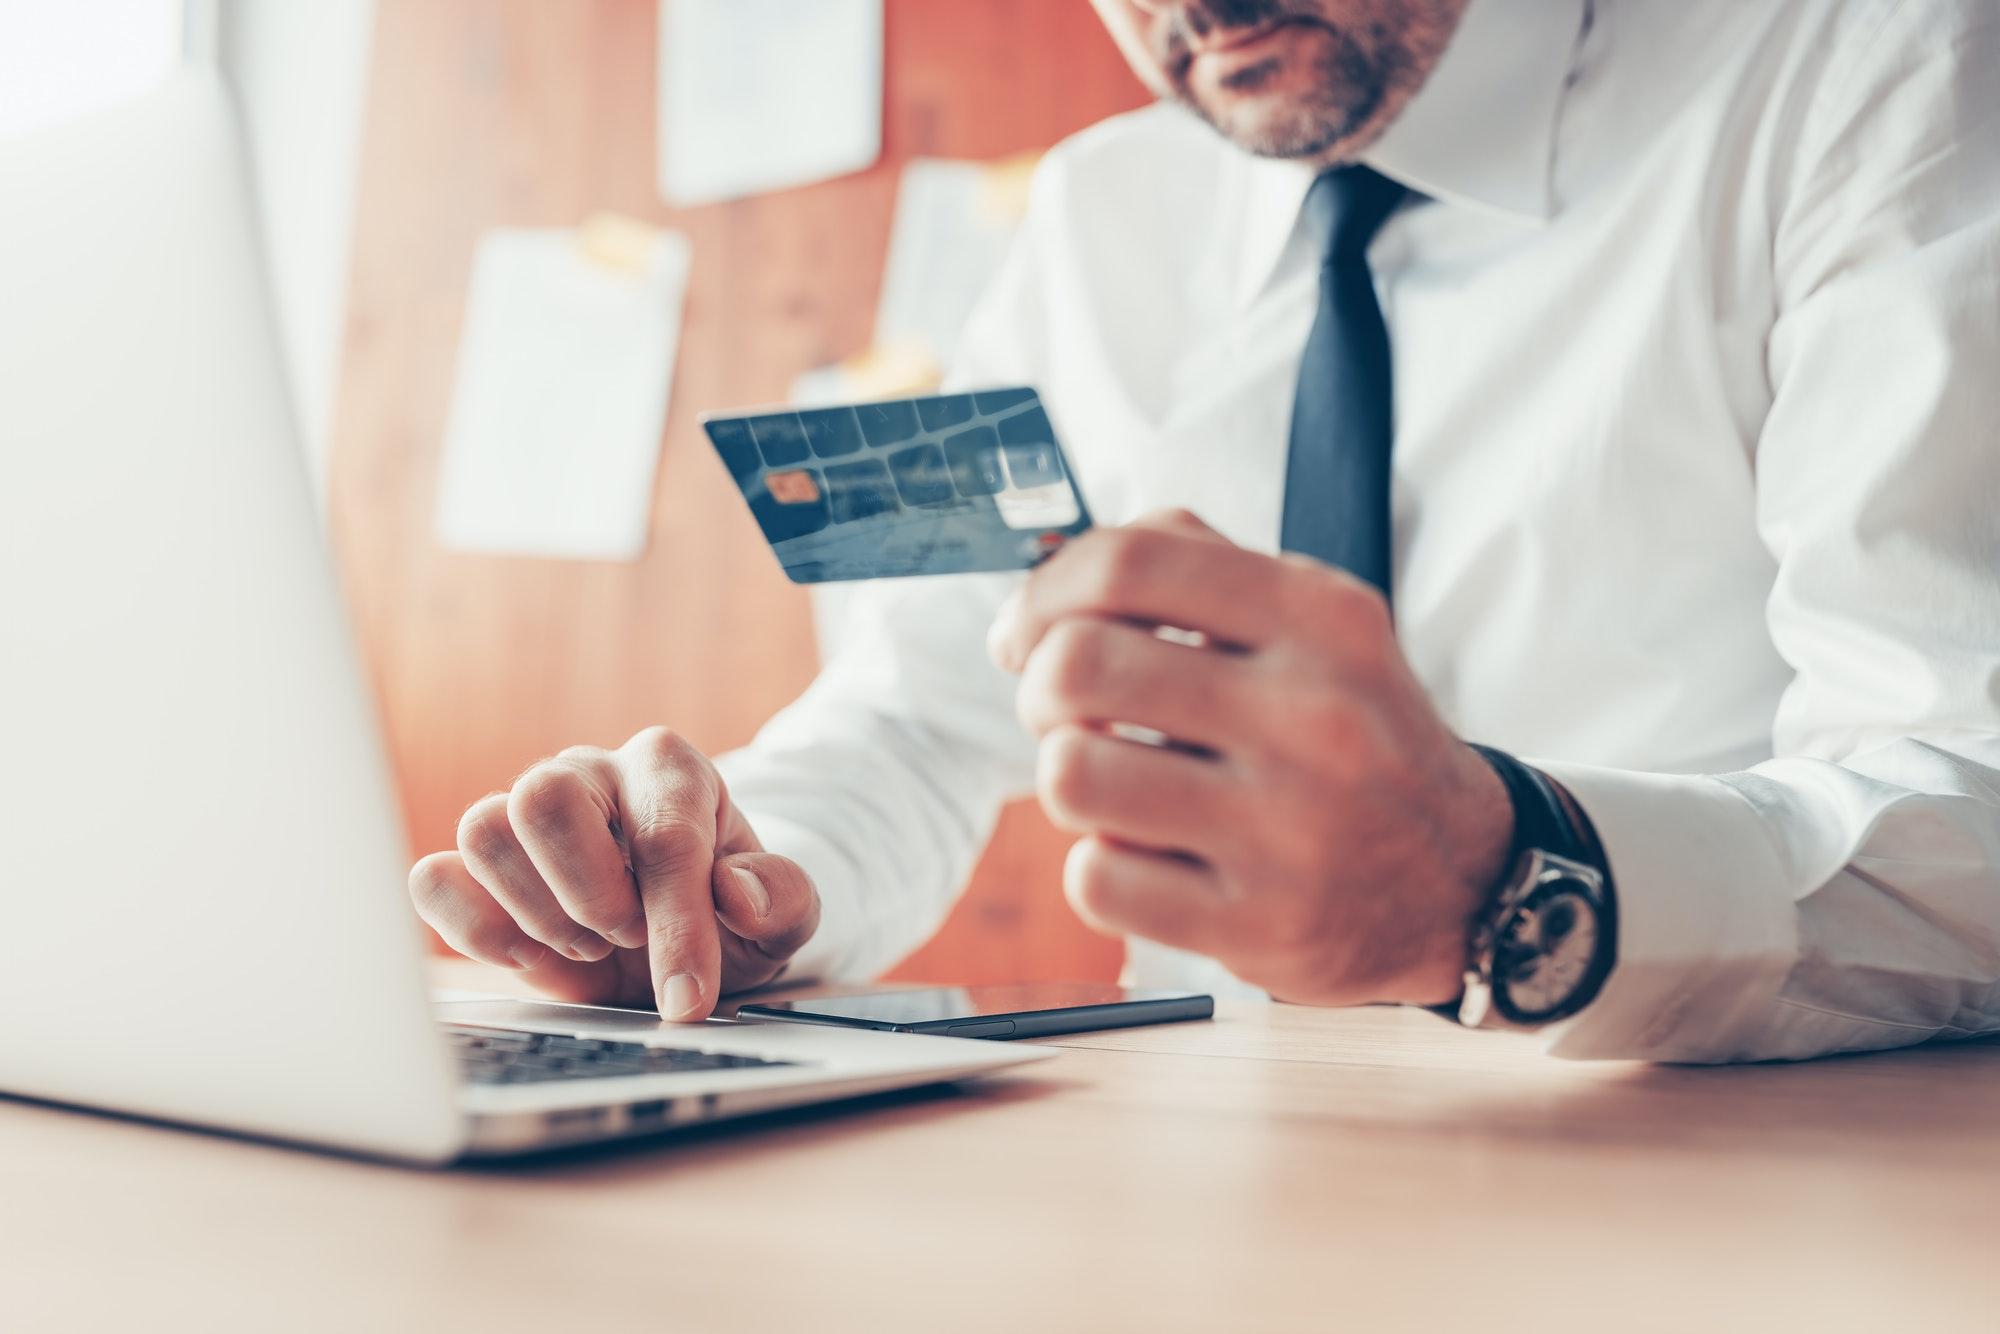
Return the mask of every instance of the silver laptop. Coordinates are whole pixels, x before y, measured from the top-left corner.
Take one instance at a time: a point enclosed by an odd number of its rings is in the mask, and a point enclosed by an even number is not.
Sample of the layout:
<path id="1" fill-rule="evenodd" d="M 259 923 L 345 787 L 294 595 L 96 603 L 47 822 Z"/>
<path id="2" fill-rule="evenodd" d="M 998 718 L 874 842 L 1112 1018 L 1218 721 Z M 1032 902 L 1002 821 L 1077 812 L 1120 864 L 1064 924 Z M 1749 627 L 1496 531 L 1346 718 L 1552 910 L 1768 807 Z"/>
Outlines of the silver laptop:
<path id="1" fill-rule="evenodd" d="M 210 74 L 191 71 L 137 104 L 0 148 L 0 779 L 0 1092 L 425 1163 L 531 1151 L 985 1073 L 1049 1054 L 1012 1045 L 779 1024 L 670 1026 L 637 1012 L 506 1001 L 436 1003 L 427 995 L 420 937 L 404 896 L 405 857 L 370 704 L 346 629 L 290 416 L 230 105 Z"/>

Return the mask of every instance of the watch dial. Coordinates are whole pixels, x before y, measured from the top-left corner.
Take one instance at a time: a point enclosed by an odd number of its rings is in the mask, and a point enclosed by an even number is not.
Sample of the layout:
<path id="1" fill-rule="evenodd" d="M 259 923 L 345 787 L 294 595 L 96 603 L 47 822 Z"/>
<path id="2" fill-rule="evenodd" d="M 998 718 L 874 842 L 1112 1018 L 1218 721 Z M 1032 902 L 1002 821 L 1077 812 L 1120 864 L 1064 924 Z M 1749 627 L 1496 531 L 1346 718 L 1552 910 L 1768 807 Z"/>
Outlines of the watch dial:
<path id="1" fill-rule="evenodd" d="M 1597 951 L 1597 917 L 1589 900 L 1568 885 L 1558 882 L 1529 897 L 1507 921 L 1495 955 L 1494 982 L 1496 996 L 1522 1020 L 1532 1021 L 1559 1011 L 1585 981 Z"/>

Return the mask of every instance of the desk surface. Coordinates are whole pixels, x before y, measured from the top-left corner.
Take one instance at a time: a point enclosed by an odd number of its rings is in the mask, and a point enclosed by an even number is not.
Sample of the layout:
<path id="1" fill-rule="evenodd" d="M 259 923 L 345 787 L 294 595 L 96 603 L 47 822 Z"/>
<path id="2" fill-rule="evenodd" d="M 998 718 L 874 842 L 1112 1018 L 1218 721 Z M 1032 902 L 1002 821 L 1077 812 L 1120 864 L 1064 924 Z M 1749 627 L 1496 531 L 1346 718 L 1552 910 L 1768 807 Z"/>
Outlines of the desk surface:
<path id="1" fill-rule="evenodd" d="M 1707 1069 L 1559 1064 L 1521 1038 L 1460 1032 L 1420 1012 L 1223 1005 L 1216 1021 L 1064 1038 L 1059 1059 L 960 1090 L 917 1093 L 644 1147 L 494 1169 L 423 1173 L 0 1101 L 0 1322 L 14 1329 L 922 1329 L 1627 1329 L 1751 1328 L 2000 1330 L 2000 1041 L 1793 1065 Z"/>

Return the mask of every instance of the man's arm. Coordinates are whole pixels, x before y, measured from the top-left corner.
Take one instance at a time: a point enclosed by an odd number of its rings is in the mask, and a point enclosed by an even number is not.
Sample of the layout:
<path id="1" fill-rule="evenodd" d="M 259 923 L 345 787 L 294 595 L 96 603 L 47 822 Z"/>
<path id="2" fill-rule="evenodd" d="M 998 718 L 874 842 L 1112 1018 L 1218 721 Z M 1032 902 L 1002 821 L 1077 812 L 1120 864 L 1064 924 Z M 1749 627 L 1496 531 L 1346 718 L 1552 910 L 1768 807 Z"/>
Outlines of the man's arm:
<path id="1" fill-rule="evenodd" d="M 1760 526 L 1779 568 L 1769 610 L 1772 637 L 1797 674 L 1774 719 L 1773 762 L 1729 776 L 1662 775 L 1543 763 L 1589 814 L 1616 881 L 1618 962 L 1597 1000 L 1549 1034 L 1558 1055 L 1696 1061 L 1787 1058 L 2000 1030 L 2000 261 L 2000 13 L 1942 3 L 1871 8 L 1811 111 L 1775 250 L 1783 294 L 1769 354 L 1775 399 L 1756 457 Z M 1081 836 L 1064 883 L 1086 920 L 1210 955 L 1278 997 L 1328 1004 L 1447 1001 L 1465 964 L 1470 927 L 1503 867 L 1506 803 L 1492 771 L 1438 718 L 1397 646 L 1382 598 L 1341 570 L 1238 550 L 1184 513 L 1086 535 L 1036 572 L 995 626 L 995 658 L 1022 675 L 1021 716 L 1041 740 L 1038 792 L 1054 818 Z M 1118 723 L 1174 738 L 1170 747 L 1135 743 Z"/>
<path id="2" fill-rule="evenodd" d="M 993 612 L 1019 576 L 902 580 L 860 588 L 854 596 L 843 650 L 803 696 L 769 723 L 750 745 L 713 763 L 668 729 L 648 729 L 614 751 L 577 746 L 530 768 L 509 790 L 477 802 L 461 823 L 457 848 L 422 859 L 409 885 L 419 913 L 461 953 L 520 972 L 532 986 L 573 1001 L 657 1006 L 668 1019 L 703 1019 L 722 994 L 797 976 L 867 975 L 898 959 L 941 921 L 1006 797 L 1029 786 L 1033 748 L 1012 717 L 1012 685 L 982 650 Z M 954 380 L 957 384 L 1032 383 L 1041 336 L 1032 227 L 968 328 Z"/>
<path id="3" fill-rule="evenodd" d="M 899 581 L 857 591 L 849 606 L 841 650 L 802 697 L 772 720 L 749 746 L 718 759 L 718 766 L 767 847 L 788 856 L 810 871 L 823 902 L 820 930 L 792 959 L 786 977 L 870 977 L 915 948 L 940 924 L 1004 802 L 1032 784 L 1032 745 L 1012 715 L 1013 683 L 989 663 L 982 646 L 995 608 L 1019 578 L 983 577 Z"/>
<path id="4" fill-rule="evenodd" d="M 1775 718 L 1774 760 L 1742 773 L 1708 777 L 1640 775 L 1545 763 L 1591 814 L 1617 875 L 1622 958 L 1602 996 L 1553 1043 L 1559 1055 L 1711 1060 L 1798 1057 L 2000 1029 L 2000 14 L 1985 5 L 1904 4 L 1851 37 L 1812 106 L 1774 247 L 1781 305 L 1768 350 L 1774 401 L 1756 452 L 1759 530 L 1779 565 L 1768 615 L 1774 641 L 1796 673 Z"/>

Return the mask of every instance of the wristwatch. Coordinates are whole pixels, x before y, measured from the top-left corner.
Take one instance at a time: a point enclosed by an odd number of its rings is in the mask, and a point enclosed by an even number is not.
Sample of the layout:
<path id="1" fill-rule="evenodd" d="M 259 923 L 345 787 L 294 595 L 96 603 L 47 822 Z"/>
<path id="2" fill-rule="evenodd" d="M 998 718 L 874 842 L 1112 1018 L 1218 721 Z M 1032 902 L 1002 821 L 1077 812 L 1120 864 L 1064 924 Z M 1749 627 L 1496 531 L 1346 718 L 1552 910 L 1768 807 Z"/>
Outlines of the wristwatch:
<path id="1" fill-rule="evenodd" d="M 1616 904 L 1607 863 L 1587 820 L 1564 800 L 1550 778 L 1502 751 L 1474 746 L 1505 784 L 1515 812 L 1515 831 L 1503 876 L 1474 924 L 1461 1000 L 1435 1009 L 1467 1027 L 1529 1030 L 1569 1017 L 1589 1003 L 1602 987 L 1616 959 Z"/>

